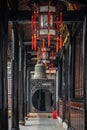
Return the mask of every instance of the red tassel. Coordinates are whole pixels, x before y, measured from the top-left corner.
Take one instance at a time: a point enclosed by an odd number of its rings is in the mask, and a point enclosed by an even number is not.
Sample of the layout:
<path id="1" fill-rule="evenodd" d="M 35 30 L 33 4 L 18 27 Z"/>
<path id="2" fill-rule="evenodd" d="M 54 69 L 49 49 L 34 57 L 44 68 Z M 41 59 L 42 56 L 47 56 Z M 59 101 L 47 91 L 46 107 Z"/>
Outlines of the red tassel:
<path id="1" fill-rule="evenodd" d="M 34 34 L 34 50 L 36 50 L 36 34 Z"/>
<path id="2" fill-rule="evenodd" d="M 50 24 L 50 20 L 51 14 L 50 10 L 48 10 L 48 26 Z"/>
<path id="3" fill-rule="evenodd" d="M 44 52 L 44 39 L 42 39 L 42 52 Z"/>
<path id="4" fill-rule="evenodd" d="M 48 47 L 50 47 L 50 33 L 48 31 Z"/>
<path id="5" fill-rule="evenodd" d="M 40 52 L 37 52 L 37 60 L 40 59 Z"/>
<path id="6" fill-rule="evenodd" d="M 62 23 L 62 12 L 60 12 L 60 26 Z"/>
<path id="7" fill-rule="evenodd" d="M 56 39 L 56 53 L 58 53 L 58 36 Z"/>
<path id="8" fill-rule="evenodd" d="M 62 48 L 62 35 L 60 35 L 60 48 Z"/>
<path id="9" fill-rule="evenodd" d="M 34 40 L 32 35 L 32 51 L 34 48 Z"/>
<path id="10" fill-rule="evenodd" d="M 56 23 L 56 29 L 58 29 L 58 18 L 57 16 Z"/>
<path id="11" fill-rule="evenodd" d="M 54 59 L 54 52 L 52 50 L 52 59 Z"/>

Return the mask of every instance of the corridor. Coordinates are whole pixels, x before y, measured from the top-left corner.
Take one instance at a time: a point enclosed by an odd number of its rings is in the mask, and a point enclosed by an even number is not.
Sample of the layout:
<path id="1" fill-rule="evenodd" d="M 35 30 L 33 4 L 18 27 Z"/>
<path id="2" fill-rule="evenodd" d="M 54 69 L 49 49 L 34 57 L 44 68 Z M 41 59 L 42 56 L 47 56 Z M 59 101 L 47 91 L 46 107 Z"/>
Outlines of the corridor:
<path id="1" fill-rule="evenodd" d="M 25 126 L 20 126 L 20 130 L 65 130 L 62 125 L 62 124 L 58 122 L 58 119 L 46 118 L 29 118 L 27 122 L 26 120 Z M 11 122 L 8 123 L 10 123 L 10 127 L 9 130 L 11 130 Z"/>
<path id="2" fill-rule="evenodd" d="M 75 0 L 0 0 L 0 130 L 64 130 L 87 130 L 87 1 Z M 54 119 L 53 114 L 57 116 L 57 119 Z"/>

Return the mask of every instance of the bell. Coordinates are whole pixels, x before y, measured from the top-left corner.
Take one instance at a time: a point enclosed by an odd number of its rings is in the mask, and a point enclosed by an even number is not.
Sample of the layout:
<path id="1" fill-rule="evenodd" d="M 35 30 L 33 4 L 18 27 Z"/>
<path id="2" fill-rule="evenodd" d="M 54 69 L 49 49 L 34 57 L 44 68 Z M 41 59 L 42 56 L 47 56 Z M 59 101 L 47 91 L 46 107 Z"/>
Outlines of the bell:
<path id="1" fill-rule="evenodd" d="M 46 71 L 45 64 L 40 60 L 39 59 L 36 65 L 35 64 L 35 68 L 34 73 L 35 71 L 34 75 L 34 79 L 42 79 L 47 78 L 46 75 Z"/>

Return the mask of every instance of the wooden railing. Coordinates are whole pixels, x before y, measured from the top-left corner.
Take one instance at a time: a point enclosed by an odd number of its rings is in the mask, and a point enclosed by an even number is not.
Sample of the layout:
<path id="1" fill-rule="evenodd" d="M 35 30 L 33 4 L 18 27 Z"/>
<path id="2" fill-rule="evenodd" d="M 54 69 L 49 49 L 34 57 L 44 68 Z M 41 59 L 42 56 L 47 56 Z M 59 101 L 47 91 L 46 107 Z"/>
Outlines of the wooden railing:
<path id="1" fill-rule="evenodd" d="M 83 110 L 84 106 L 83 108 L 83 102 L 78 102 L 74 101 L 76 102 L 72 102 L 71 101 L 70 106 L 68 106 L 68 102 L 66 103 L 65 114 L 65 121 L 67 124 L 68 126 L 68 122 L 70 122 L 69 126 L 70 124 L 69 128 L 70 126 L 71 130 L 84 130 L 84 108 Z M 58 107 L 58 116 L 63 119 L 63 104 L 62 100 L 59 100 Z M 71 107 L 70 108 L 70 118 L 69 120 L 68 113 L 69 115 L 68 107 Z"/>
<path id="2" fill-rule="evenodd" d="M 71 102 L 70 106 L 71 108 L 70 116 L 70 120 L 71 124 L 70 122 L 72 128 L 74 128 L 76 130 L 84 130 L 84 117 L 83 104 L 82 102 Z"/>

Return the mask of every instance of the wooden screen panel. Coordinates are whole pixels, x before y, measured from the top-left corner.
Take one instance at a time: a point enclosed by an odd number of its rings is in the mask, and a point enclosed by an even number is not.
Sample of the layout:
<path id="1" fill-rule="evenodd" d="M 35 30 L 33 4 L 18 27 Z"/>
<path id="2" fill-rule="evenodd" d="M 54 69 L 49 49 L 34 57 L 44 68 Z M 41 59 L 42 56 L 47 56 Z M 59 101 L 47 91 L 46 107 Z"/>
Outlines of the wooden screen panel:
<path id="1" fill-rule="evenodd" d="M 82 98 L 83 96 L 83 64 L 82 51 L 82 32 L 79 32 L 76 38 L 75 52 L 75 98 Z"/>

